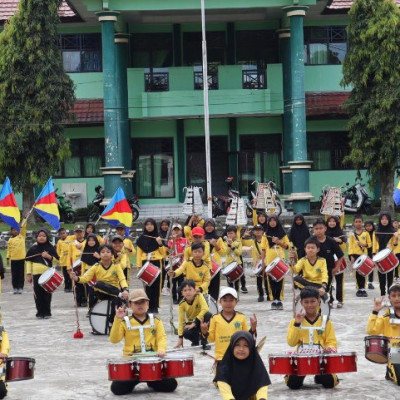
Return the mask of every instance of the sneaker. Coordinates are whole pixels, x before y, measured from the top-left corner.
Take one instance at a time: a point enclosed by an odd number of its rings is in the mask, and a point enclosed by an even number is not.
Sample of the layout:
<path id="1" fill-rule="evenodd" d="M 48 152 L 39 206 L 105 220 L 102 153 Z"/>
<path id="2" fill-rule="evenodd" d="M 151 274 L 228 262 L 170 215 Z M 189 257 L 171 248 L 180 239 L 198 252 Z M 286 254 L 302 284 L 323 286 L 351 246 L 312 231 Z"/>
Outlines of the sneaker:
<path id="1" fill-rule="evenodd" d="M 203 349 L 204 351 L 209 350 L 211 350 L 211 345 L 207 344 L 205 345 L 203 345 Z"/>
<path id="2" fill-rule="evenodd" d="M 343 308 L 343 304 L 344 306 L 343 302 L 338 302 L 337 304 L 337 308 Z"/>
<path id="3" fill-rule="evenodd" d="M 18 289 L 13 289 L 13 294 L 18 294 Z"/>
<path id="4" fill-rule="evenodd" d="M 192 342 L 191 345 L 191 347 L 199 346 L 199 342 Z"/>
<path id="5" fill-rule="evenodd" d="M 283 310 L 283 303 L 280 301 L 278 301 L 277 304 L 277 310 Z"/>
<path id="6" fill-rule="evenodd" d="M 361 289 L 359 289 L 358 291 L 357 289 L 356 296 L 359 297 L 363 297 L 363 294 Z"/>
<path id="7" fill-rule="evenodd" d="M 36 314 L 36 318 L 39 319 L 44 319 L 44 316 L 39 314 Z"/>
<path id="8" fill-rule="evenodd" d="M 44 317 L 42 318 L 46 319 L 50 319 L 51 317 L 51 315 L 44 315 Z"/>
<path id="9" fill-rule="evenodd" d="M 245 294 L 249 292 L 248 291 L 246 287 L 244 286 L 242 286 L 240 290 L 240 292 Z"/>
<path id="10" fill-rule="evenodd" d="M 170 289 L 166 288 L 163 288 L 162 291 L 162 295 L 165 296 L 169 296 L 170 294 Z"/>
<path id="11" fill-rule="evenodd" d="M 369 289 L 373 290 L 374 288 L 374 287 L 373 283 L 369 282 L 368 285 L 368 289 Z"/>
<path id="12" fill-rule="evenodd" d="M 332 285 L 331 288 L 332 291 L 335 291 L 335 286 Z"/>
<path id="13" fill-rule="evenodd" d="M 18 290 L 18 294 L 22 294 L 23 293 L 23 289 L 21 288 L 19 289 Z"/>
<path id="14" fill-rule="evenodd" d="M 264 296 L 259 296 L 257 300 L 259 302 L 264 302 Z"/>
<path id="15" fill-rule="evenodd" d="M 368 297 L 368 294 L 366 290 L 364 289 L 362 289 L 362 297 Z"/>
<path id="16" fill-rule="evenodd" d="M 176 305 L 180 303 L 178 299 L 174 299 L 173 301 L 173 305 L 174 304 Z"/>
<path id="17" fill-rule="evenodd" d="M 325 293 L 322 297 L 322 301 L 325 302 L 327 301 L 329 296 L 328 297 L 328 293 Z"/>
<path id="18" fill-rule="evenodd" d="M 274 310 L 278 309 L 277 306 L 278 308 L 278 304 L 276 303 L 279 303 L 275 300 L 273 300 L 271 304 L 271 309 Z"/>
<path id="19" fill-rule="evenodd" d="M 321 379 L 322 378 L 318 375 L 316 375 L 315 374 L 314 379 L 315 384 L 322 384 Z"/>

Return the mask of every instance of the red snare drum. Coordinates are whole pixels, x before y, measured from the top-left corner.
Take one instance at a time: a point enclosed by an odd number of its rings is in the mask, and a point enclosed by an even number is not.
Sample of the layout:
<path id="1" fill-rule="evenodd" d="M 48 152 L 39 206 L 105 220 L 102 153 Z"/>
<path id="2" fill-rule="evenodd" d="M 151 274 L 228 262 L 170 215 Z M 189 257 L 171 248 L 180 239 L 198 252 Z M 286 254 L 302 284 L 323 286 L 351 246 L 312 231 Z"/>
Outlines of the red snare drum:
<path id="1" fill-rule="evenodd" d="M 289 271 L 289 268 L 287 264 L 282 260 L 278 257 L 276 257 L 266 268 L 265 272 L 269 275 L 270 278 L 277 282 L 281 281 L 284 277 Z"/>
<path id="2" fill-rule="evenodd" d="M 223 269 L 222 274 L 228 278 L 229 282 L 234 282 L 241 278 L 244 272 L 242 266 L 236 262 L 232 262 Z"/>
<path id="3" fill-rule="evenodd" d="M 194 376 L 193 367 L 193 355 L 189 354 L 181 353 L 179 354 L 167 354 L 164 359 L 163 374 L 164 377 L 169 378 L 189 376 Z"/>
<path id="4" fill-rule="evenodd" d="M 389 272 L 391 271 L 398 266 L 399 262 L 399 261 L 396 256 L 390 249 L 386 248 L 377 253 L 373 258 L 373 261 L 377 266 L 380 272 L 384 274 Z"/>
<path id="5" fill-rule="evenodd" d="M 353 267 L 353 269 L 361 275 L 365 277 L 369 275 L 372 272 L 375 265 L 371 258 L 370 258 L 366 255 L 362 255 L 354 262 Z"/>
<path id="6" fill-rule="evenodd" d="M 6 361 L 6 365 L 5 378 L 8 382 L 12 381 L 16 381 L 32 379 L 34 378 L 34 373 L 35 359 L 31 358 L 21 357 L 9 357 Z"/>
<path id="7" fill-rule="evenodd" d="M 217 263 L 213 261 L 212 260 L 211 269 L 211 280 L 220 272 L 221 268 L 221 266 Z"/>
<path id="8" fill-rule="evenodd" d="M 172 271 L 174 271 L 179 268 L 183 261 L 180 257 L 178 257 L 173 259 L 172 260 L 172 261 L 168 263 L 165 267 L 165 269 L 167 272 L 171 270 L 172 267 Z"/>
<path id="9" fill-rule="evenodd" d="M 61 275 L 56 272 L 55 268 L 49 268 L 49 269 L 40 275 L 38 282 L 43 288 L 45 290 L 50 293 L 54 292 L 59 286 L 63 283 L 64 279 Z"/>
<path id="10" fill-rule="evenodd" d="M 162 359 L 157 357 L 147 357 L 143 358 L 136 358 L 136 367 L 138 371 L 138 380 L 147 382 L 148 381 L 157 381 L 162 379 Z"/>
<path id="11" fill-rule="evenodd" d="M 155 281 L 160 274 L 160 269 L 156 266 L 154 265 L 150 262 L 146 262 L 143 266 L 139 271 L 137 275 L 137 279 L 138 277 L 144 283 L 148 286 L 151 286 Z"/>
<path id="12" fill-rule="evenodd" d="M 330 374 L 350 372 L 357 372 L 356 356 L 355 352 L 346 352 L 344 353 L 334 353 L 324 354 L 323 357 L 324 370 L 324 374 Z"/>
<path id="13" fill-rule="evenodd" d="M 256 264 L 253 269 L 254 275 L 258 277 L 263 277 L 264 275 L 264 269 L 262 265 L 262 260 L 259 260 Z"/>
<path id="14" fill-rule="evenodd" d="M 364 338 L 365 342 L 365 356 L 369 361 L 380 364 L 386 364 L 388 360 L 389 352 L 389 339 L 384 336 L 367 336 Z"/>
<path id="15" fill-rule="evenodd" d="M 130 359 L 121 359 L 119 360 L 108 360 L 108 378 L 110 381 L 129 380 L 136 380 L 138 372 L 134 360 Z"/>
<path id="16" fill-rule="evenodd" d="M 89 281 L 87 283 L 88 286 L 93 287 L 94 287 L 97 280 L 97 277 L 96 276 L 92 276 L 94 277 Z"/>
<path id="17" fill-rule="evenodd" d="M 314 375 L 319 375 L 323 373 L 322 354 L 304 353 L 305 354 L 298 353 L 294 355 L 294 359 L 297 366 L 297 376 Z"/>
<path id="18" fill-rule="evenodd" d="M 347 262 L 345 258 L 343 256 L 341 263 L 337 272 L 336 271 L 336 275 L 343 273 L 347 267 Z M 339 260 L 335 254 L 334 256 L 335 264 L 335 269 L 339 264 Z"/>
<path id="19" fill-rule="evenodd" d="M 276 353 L 278 354 L 269 354 L 269 374 L 273 374 L 296 375 L 296 372 L 294 360 L 292 354 L 286 354 L 282 353 L 282 354 Z"/>
<path id="20" fill-rule="evenodd" d="M 73 272 L 74 272 L 78 275 L 80 275 L 82 272 L 82 267 L 81 263 L 82 265 L 81 259 L 76 260 L 73 264 L 72 268 Z"/>

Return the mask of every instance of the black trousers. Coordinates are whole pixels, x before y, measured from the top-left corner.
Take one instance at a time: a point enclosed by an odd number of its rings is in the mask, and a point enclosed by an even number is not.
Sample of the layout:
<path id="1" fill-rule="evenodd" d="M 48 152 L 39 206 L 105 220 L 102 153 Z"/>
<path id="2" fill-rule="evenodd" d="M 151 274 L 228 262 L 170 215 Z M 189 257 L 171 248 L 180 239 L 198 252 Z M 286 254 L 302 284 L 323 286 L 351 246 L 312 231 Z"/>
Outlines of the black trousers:
<path id="1" fill-rule="evenodd" d="M 170 288 L 172 292 L 172 296 L 173 300 L 178 300 L 179 302 L 182 298 L 182 295 L 180 291 L 179 292 L 179 288 L 182 283 L 184 279 L 184 277 L 185 276 L 181 275 L 179 277 L 171 279 L 171 285 L 172 287 Z M 168 282 L 169 284 L 169 279 Z"/>
<path id="2" fill-rule="evenodd" d="M 343 302 L 344 298 L 344 273 L 342 273 L 334 276 L 334 278 L 336 282 L 336 290 L 335 295 L 336 293 L 336 300 L 339 302 Z M 334 297 L 332 291 L 332 286 L 333 276 L 331 279 L 330 291 L 329 289 L 330 297 L 330 298 L 331 303 L 334 299 Z M 328 281 L 328 285 L 329 287 L 329 283 Z"/>
<path id="3" fill-rule="evenodd" d="M 245 274 L 243 274 L 239 279 L 234 282 L 230 282 L 229 280 L 228 285 L 230 287 L 234 287 L 236 291 L 239 291 L 239 281 L 241 287 L 245 287 L 246 285 L 246 281 Z M 218 295 L 217 297 L 212 296 L 213 298 L 217 300 L 218 299 Z"/>
<path id="4" fill-rule="evenodd" d="M 275 301 L 273 300 L 282 301 L 283 299 L 283 291 L 284 279 L 283 279 L 278 282 L 273 279 L 269 277 L 267 277 L 268 288 L 269 288 L 268 292 L 268 297 L 270 301 Z"/>
<path id="5" fill-rule="evenodd" d="M 72 288 L 72 281 L 69 275 L 68 270 L 66 266 L 63 266 L 61 267 L 64 279 L 64 290 L 71 290 Z"/>
<path id="6" fill-rule="evenodd" d="M 115 309 L 116 305 L 118 307 L 122 305 L 123 304 L 123 300 L 122 300 L 118 297 L 112 296 L 101 292 L 95 291 L 94 292 L 95 301 L 94 304 L 95 304 L 99 301 L 110 301 L 111 303 L 110 310 L 110 314 L 108 318 L 109 323 L 111 324 L 114 322 L 115 314 Z"/>
<path id="7" fill-rule="evenodd" d="M 146 382 L 149 388 L 153 389 L 157 392 L 173 392 L 176 388 L 178 384 L 175 378 L 166 378 L 159 381 Z M 111 384 L 111 390 L 113 394 L 118 395 L 123 395 L 131 393 L 135 386 L 140 383 L 138 380 L 130 380 L 128 381 L 113 381 Z"/>
<path id="8" fill-rule="evenodd" d="M 12 285 L 13 289 L 23 289 L 24 287 L 24 282 L 25 278 L 24 276 L 25 260 L 23 259 L 21 260 L 11 260 L 11 267 Z"/>
<path id="9" fill-rule="evenodd" d="M 394 270 L 391 271 L 385 274 L 382 274 L 382 273 L 378 271 L 378 276 L 380 288 L 381 296 L 383 296 L 387 294 L 389 289 L 393 282 L 394 276 Z"/>
<path id="10" fill-rule="evenodd" d="M 157 278 L 151 286 L 146 285 L 145 287 L 145 291 L 150 300 L 149 303 L 149 311 L 158 309 L 160 305 L 161 280 L 162 271 Z M 151 263 L 162 270 L 162 266 L 163 264 L 162 260 L 152 260 Z"/>
<path id="11" fill-rule="evenodd" d="M 214 276 L 211 280 L 209 285 L 208 290 L 209 295 L 215 299 L 216 300 L 218 300 L 219 296 L 220 287 L 221 277 L 221 270 L 219 273 Z"/>
<path id="12" fill-rule="evenodd" d="M 305 376 L 290 375 L 290 376 L 285 377 L 286 382 L 287 386 L 291 389 L 300 389 L 303 385 L 303 381 L 304 383 Z M 315 377 L 318 379 L 318 383 L 322 384 L 325 388 L 333 388 L 335 385 L 335 379 L 333 375 L 319 375 Z"/>
<path id="13" fill-rule="evenodd" d="M 200 340 L 201 338 L 202 344 L 206 344 L 208 340 L 203 340 L 201 333 L 200 326 L 200 321 L 196 320 L 196 325 L 194 328 L 190 329 L 184 329 L 183 333 L 183 337 L 188 340 L 191 341 L 192 345 L 199 345 Z M 208 312 L 203 316 L 204 322 L 209 322 L 212 316 L 211 312 Z"/>
<path id="14" fill-rule="evenodd" d="M 34 297 L 37 311 L 36 316 L 42 317 L 47 316 L 51 316 L 51 304 L 52 294 L 43 289 L 41 285 L 39 285 L 38 281 L 41 275 L 42 274 L 36 274 L 32 276 L 33 278 Z"/>
<path id="15" fill-rule="evenodd" d="M 257 276 L 256 279 L 257 291 L 259 295 L 260 296 L 264 296 L 264 290 L 265 288 L 265 293 L 268 297 L 268 288 L 266 279 L 268 278 L 264 277 L 261 277 Z"/>
<path id="16" fill-rule="evenodd" d="M 360 274 L 356 271 L 355 274 L 356 284 L 356 288 L 359 289 L 365 289 L 366 285 L 366 277 Z M 352 257 L 355 263 L 355 261 L 361 256 L 359 255 L 353 254 L 348 256 L 350 257 L 348 258 Z"/>

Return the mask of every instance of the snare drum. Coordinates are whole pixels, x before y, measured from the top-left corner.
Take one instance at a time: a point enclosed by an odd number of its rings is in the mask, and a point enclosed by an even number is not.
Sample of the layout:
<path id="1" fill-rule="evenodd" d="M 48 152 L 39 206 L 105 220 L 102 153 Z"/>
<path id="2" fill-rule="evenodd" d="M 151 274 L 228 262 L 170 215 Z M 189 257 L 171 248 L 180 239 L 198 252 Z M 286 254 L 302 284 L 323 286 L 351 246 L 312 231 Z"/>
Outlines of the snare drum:
<path id="1" fill-rule="evenodd" d="M 262 260 L 259 260 L 256 264 L 253 269 L 254 275 L 257 277 L 263 277 L 264 275 L 264 269 L 262 265 Z"/>
<path id="2" fill-rule="evenodd" d="M 97 302 L 92 309 L 89 314 L 89 321 L 92 328 L 95 333 L 103 335 L 108 335 L 110 330 L 110 326 L 109 317 L 111 313 L 111 301 L 107 300 Z"/>
<path id="3" fill-rule="evenodd" d="M 385 274 L 391 271 L 398 266 L 399 262 L 399 261 L 396 256 L 390 249 L 386 248 L 377 253 L 373 258 L 373 262 L 378 266 L 379 272 Z"/>
<path id="4" fill-rule="evenodd" d="M 211 266 L 211 280 L 220 272 L 221 268 L 221 266 L 217 263 L 214 261 L 212 261 Z"/>
<path id="5" fill-rule="evenodd" d="M 193 355 L 184 353 L 179 353 L 171 354 L 167 354 L 164 359 L 163 368 L 163 376 L 167 378 L 183 377 L 188 376 L 194 376 L 193 369 Z"/>
<path id="6" fill-rule="evenodd" d="M 137 380 L 137 370 L 136 365 L 134 360 L 130 359 L 120 359 L 118 360 L 107 360 L 108 366 L 108 380 L 112 381 L 127 380 Z"/>
<path id="7" fill-rule="evenodd" d="M 244 272 L 242 266 L 236 262 L 232 262 L 223 269 L 222 274 L 227 278 L 229 282 L 234 282 L 241 278 Z"/>
<path id="8" fill-rule="evenodd" d="M 283 354 L 276 353 L 278 354 L 271 354 L 268 356 L 269 360 L 269 374 L 273 374 L 296 375 L 295 363 L 292 354 L 288 354 L 282 353 Z"/>
<path id="9" fill-rule="evenodd" d="M 162 359 L 158 357 L 146 357 L 142 358 L 136 358 L 136 367 L 138 371 L 138 380 L 146 382 L 151 381 L 157 381 L 162 379 Z"/>
<path id="10" fill-rule="evenodd" d="M 55 269 L 56 268 L 50 268 L 40 275 L 38 282 L 43 288 L 45 290 L 50 293 L 54 292 L 59 286 L 63 283 L 64 279 L 60 274 L 59 275 Z"/>
<path id="11" fill-rule="evenodd" d="M 339 266 L 338 272 L 337 270 L 336 275 L 338 275 L 342 273 L 346 270 L 347 266 L 347 262 L 345 258 L 343 256 L 340 266 L 339 265 L 339 260 L 336 255 L 334 255 L 335 265 L 334 263 L 335 268 L 338 267 Z"/>
<path id="12" fill-rule="evenodd" d="M 5 378 L 8 382 L 12 381 L 16 381 L 32 379 L 34 378 L 34 373 L 35 359 L 31 358 L 21 357 L 10 357 L 5 361 L 6 365 Z"/>
<path id="13" fill-rule="evenodd" d="M 364 338 L 365 342 L 365 357 L 370 361 L 376 363 L 382 364 L 386 364 L 388 360 L 389 344 L 389 339 L 384 336 L 367 336 Z"/>
<path id="14" fill-rule="evenodd" d="M 77 275 L 80 275 L 82 271 L 81 259 L 76 260 L 73 264 L 72 269 Z"/>
<path id="15" fill-rule="evenodd" d="M 267 273 L 270 278 L 277 282 L 281 281 L 288 272 L 289 272 L 289 268 L 287 264 L 282 260 L 278 257 L 276 257 L 266 268 L 265 272 Z"/>
<path id="16" fill-rule="evenodd" d="M 373 270 L 375 266 L 373 260 L 366 255 L 362 255 L 354 262 L 353 267 L 353 269 L 361 275 L 365 277 L 369 275 Z"/>
<path id="17" fill-rule="evenodd" d="M 343 353 L 334 353 L 324 354 L 323 358 L 324 370 L 324 374 L 330 374 L 352 372 L 357 372 L 356 356 L 356 352 L 345 352 Z"/>
<path id="18" fill-rule="evenodd" d="M 171 270 L 172 267 L 172 271 L 175 271 L 182 263 L 183 262 L 181 258 L 179 257 L 172 259 L 172 261 L 168 263 L 165 267 L 165 269 L 167 272 Z"/>
<path id="19" fill-rule="evenodd" d="M 159 268 L 150 262 L 148 260 L 139 271 L 136 277 L 143 281 L 142 282 L 148 286 L 150 286 L 153 284 L 160 274 L 160 268 Z"/>
<path id="20" fill-rule="evenodd" d="M 323 373 L 323 366 L 322 361 L 323 357 L 322 354 L 316 353 L 318 354 L 308 353 L 298 353 L 294 355 L 294 360 L 297 367 L 297 376 L 314 375 L 319 375 Z"/>

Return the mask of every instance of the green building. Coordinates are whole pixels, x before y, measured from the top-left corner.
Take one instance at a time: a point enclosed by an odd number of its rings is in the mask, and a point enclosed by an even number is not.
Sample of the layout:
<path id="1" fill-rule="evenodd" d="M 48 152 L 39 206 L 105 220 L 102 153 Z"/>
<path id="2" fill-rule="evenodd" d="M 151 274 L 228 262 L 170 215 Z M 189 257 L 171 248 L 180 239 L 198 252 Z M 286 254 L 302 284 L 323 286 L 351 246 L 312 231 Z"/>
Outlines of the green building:
<path id="1" fill-rule="evenodd" d="M 183 201 L 183 187 L 193 185 L 206 187 L 200 0 L 66 0 L 60 10 L 59 42 L 65 68 L 75 83 L 77 100 L 75 105 L 76 125 L 67 127 L 66 133 L 71 140 L 72 157 L 66 161 L 56 177 L 55 183 L 68 193 L 77 192 L 76 206 L 84 207 L 94 194 L 94 186 L 105 185 L 107 197 L 122 183 L 127 193 L 138 193 L 142 204 L 172 205 Z M 342 62 L 347 50 L 346 30 L 347 12 L 353 1 L 335 0 L 205 0 L 208 59 L 207 83 L 209 88 L 212 186 L 214 194 L 226 192 L 224 178 L 232 175 L 241 193 L 247 195 L 254 180 L 263 182 L 273 178 L 295 211 L 309 212 L 310 201 L 317 201 L 323 185 L 340 186 L 355 179 L 356 171 L 341 161 L 349 151 L 345 112 L 341 109 L 350 89 L 341 87 Z M 8 19 L 20 1 L 14 0 L 0 3 L 0 22 Z M 136 171 L 133 180 L 126 179 L 132 170 Z"/>

